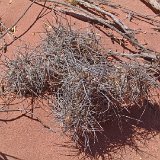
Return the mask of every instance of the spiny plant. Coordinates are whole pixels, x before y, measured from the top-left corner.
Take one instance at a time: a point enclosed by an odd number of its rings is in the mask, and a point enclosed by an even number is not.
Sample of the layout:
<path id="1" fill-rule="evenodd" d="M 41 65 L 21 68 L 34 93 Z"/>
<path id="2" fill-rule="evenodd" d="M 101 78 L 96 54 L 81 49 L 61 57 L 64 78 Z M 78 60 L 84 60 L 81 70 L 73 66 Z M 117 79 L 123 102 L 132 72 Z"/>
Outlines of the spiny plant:
<path id="1" fill-rule="evenodd" d="M 148 65 L 143 65 L 135 61 L 131 61 L 130 63 L 115 60 L 111 61 L 107 58 L 111 56 L 101 45 L 100 40 L 94 31 L 86 32 L 81 32 L 73 29 L 69 26 L 66 27 L 60 23 L 57 27 L 52 26 L 52 30 L 46 32 L 46 37 L 37 48 L 40 48 L 31 51 L 25 50 L 25 53 L 19 52 L 15 59 L 3 61 L 6 69 L 6 71 L 3 80 L 5 83 L 5 93 L 13 93 L 25 97 L 31 97 L 52 98 L 49 105 L 51 106 L 57 118 L 57 120 L 63 124 L 63 131 L 69 134 L 76 143 L 83 145 L 85 149 L 91 148 L 89 144 L 98 142 L 98 138 L 97 133 L 102 133 L 104 130 L 103 125 L 112 121 L 118 124 L 119 129 L 123 128 L 121 121 L 124 119 L 130 118 L 134 119 L 134 117 L 129 117 L 124 114 L 129 112 L 130 107 L 137 106 L 141 107 L 146 100 L 151 101 L 152 97 L 150 93 L 152 89 L 160 87 L 155 77 L 149 70 Z"/>
<path id="2" fill-rule="evenodd" d="M 90 142 L 98 143 L 97 134 L 99 132 L 103 132 L 103 124 L 112 121 L 119 124 L 120 129 L 122 127 L 120 122 L 125 118 L 135 118 L 125 116 L 124 111 L 129 113 L 129 108 L 138 104 L 140 108 L 145 100 L 151 100 L 150 92 L 152 88 L 156 88 L 158 85 L 155 78 L 150 74 L 148 73 L 148 69 L 146 66 L 134 61 L 130 64 L 125 62 L 111 61 L 106 59 L 111 55 L 103 53 L 105 52 L 100 43 L 100 40 L 94 32 L 88 32 L 82 33 L 60 25 L 57 27 L 53 27 L 52 31 L 47 33 L 47 37 L 44 41 L 43 46 L 43 52 L 51 61 L 54 59 L 53 67 L 56 71 L 57 74 L 62 75 L 60 85 L 56 93 L 56 100 L 52 105 L 57 118 L 63 125 L 64 132 L 68 133 L 77 144 L 81 143 L 85 149 L 90 147 Z"/>

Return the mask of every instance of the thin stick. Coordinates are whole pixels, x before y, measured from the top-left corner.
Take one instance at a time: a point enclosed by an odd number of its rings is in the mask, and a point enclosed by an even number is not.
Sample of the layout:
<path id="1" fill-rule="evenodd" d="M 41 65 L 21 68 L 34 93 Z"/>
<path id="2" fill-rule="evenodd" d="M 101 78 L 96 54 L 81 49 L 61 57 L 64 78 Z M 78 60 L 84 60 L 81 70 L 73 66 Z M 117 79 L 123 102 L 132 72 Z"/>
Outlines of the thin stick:
<path id="1" fill-rule="evenodd" d="M 13 25 L 4 32 L 0 37 L 0 39 L 4 37 L 13 27 L 17 25 L 19 21 L 23 18 L 31 7 L 34 3 L 36 0 L 33 0 L 33 1 L 27 8 L 24 12 Z"/>

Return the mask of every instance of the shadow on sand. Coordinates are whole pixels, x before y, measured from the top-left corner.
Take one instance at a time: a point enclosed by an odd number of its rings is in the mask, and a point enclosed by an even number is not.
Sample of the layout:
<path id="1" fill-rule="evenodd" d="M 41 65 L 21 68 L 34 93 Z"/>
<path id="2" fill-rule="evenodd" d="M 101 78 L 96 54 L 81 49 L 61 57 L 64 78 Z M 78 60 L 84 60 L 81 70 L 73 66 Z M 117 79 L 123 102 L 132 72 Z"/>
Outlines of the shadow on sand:
<path id="1" fill-rule="evenodd" d="M 21 159 L 20 159 L 14 156 L 12 156 L 8 154 L 1 152 L 0 153 L 0 160 L 11 160 L 9 159 L 16 160 L 23 160 Z"/>
<path id="2" fill-rule="evenodd" d="M 67 143 L 63 145 L 59 145 L 59 147 L 69 147 L 69 149 L 73 151 L 73 155 L 67 155 L 70 156 L 77 156 L 85 158 L 96 159 L 101 158 L 101 160 L 109 159 L 113 160 L 117 152 L 120 156 L 124 156 L 119 154 L 124 152 L 126 148 L 130 147 L 129 148 L 139 154 L 144 153 L 144 152 L 140 146 L 145 146 L 146 143 L 160 133 L 160 108 L 158 104 L 153 105 L 147 101 L 146 100 L 143 107 L 133 106 L 130 108 L 129 113 L 124 113 L 124 119 L 123 117 L 121 121 L 118 125 L 116 121 L 110 121 L 102 125 L 104 129 L 105 130 L 101 133 L 97 133 L 97 138 L 98 140 L 95 144 L 94 141 L 90 141 L 90 147 L 87 149 L 85 149 L 83 144 L 86 143 L 82 140 L 80 140 L 81 142 L 75 147 L 71 141 L 71 143 Z"/>
<path id="3" fill-rule="evenodd" d="M 156 14 L 160 14 L 160 11 L 155 8 L 154 8 L 148 3 L 144 0 L 140 0 L 149 8 Z"/>

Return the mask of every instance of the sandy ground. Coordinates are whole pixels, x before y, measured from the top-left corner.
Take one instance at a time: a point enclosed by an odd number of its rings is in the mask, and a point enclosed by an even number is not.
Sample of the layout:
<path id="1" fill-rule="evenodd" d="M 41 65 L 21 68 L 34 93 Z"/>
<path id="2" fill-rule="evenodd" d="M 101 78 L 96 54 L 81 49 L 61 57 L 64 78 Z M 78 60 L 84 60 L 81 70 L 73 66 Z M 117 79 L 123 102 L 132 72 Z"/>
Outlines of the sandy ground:
<path id="1" fill-rule="evenodd" d="M 13 160 L 17 159 L 28 160 L 76 160 L 82 157 L 77 155 L 79 151 L 72 147 L 68 144 L 69 140 L 61 131 L 58 124 L 55 122 L 54 117 L 50 114 L 50 110 L 46 106 L 42 106 L 43 109 L 37 109 L 35 113 L 42 121 L 50 127 L 53 128 L 53 132 L 46 128 L 38 122 L 25 117 L 20 118 L 14 121 L 9 121 L 6 123 L 0 120 L 0 160 Z M 118 142 L 120 147 L 115 147 L 113 152 L 110 153 L 114 155 L 113 159 L 136 160 L 156 160 L 160 159 L 160 141 L 158 131 L 160 131 L 159 127 L 152 128 L 151 132 L 145 125 L 141 128 L 144 132 L 138 137 L 134 131 L 134 128 L 128 128 L 128 133 L 119 137 L 121 142 Z M 27 43 L 28 44 L 34 45 L 38 44 L 40 40 L 40 36 L 43 36 L 44 26 L 47 22 L 47 19 L 53 20 L 51 13 L 48 13 L 43 17 L 37 20 L 33 26 L 29 26 L 36 20 L 36 16 L 41 12 L 42 8 L 36 5 L 33 5 L 28 12 L 24 17 L 18 24 L 16 28 L 15 36 L 19 36 L 23 33 L 25 34 L 17 40 L 11 45 L 8 48 L 6 55 L 12 57 L 14 48 L 18 45 Z M 12 0 L 12 4 L 9 4 L 9 0 L 0 0 L 0 16 L 7 27 L 10 27 L 19 17 L 24 11 L 30 3 L 28 0 Z M 124 22 L 135 29 L 137 29 L 141 26 L 147 32 L 137 35 L 141 43 L 145 43 L 150 48 L 160 52 L 160 33 L 154 31 L 150 29 L 150 25 L 146 25 L 146 23 L 138 21 L 129 22 L 127 19 L 125 13 L 121 18 L 125 21 Z M 113 0 L 113 2 L 120 3 L 124 6 L 129 8 L 139 13 L 141 13 L 154 16 L 155 15 L 152 10 L 151 10 L 140 1 L 138 0 Z M 113 45 L 110 40 L 106 38 L 103 42 L 104 45 L 110 49 L 124 51 L 119 45 Z M 6 114 L 0 114 L 0 119 L 4 118 L 8 119 L 16 117 L 19 114 L 15 113 L 10 113 Z M 111 126 L 110 130 L 110 136 L 114 138 L 118 135 L 115 132 L 114 127 Z M 81 23 L 78 21 L 76 21 L 77 25 L 83 28 L 90 26 L 86 23 Z M 151 115 L 147 114 L 145 118 L 147 124 L 151 119 Z M 13 38 L 12 35 L 7 35 L 7 41 L 12 42 Z M 131 149 L 135 144 L 137 152 Z M 106 143 L 102 141 L 102 146 L 106 146 L 103 143 Z M 141 143 L 145 141 L 145 144 Z"/>

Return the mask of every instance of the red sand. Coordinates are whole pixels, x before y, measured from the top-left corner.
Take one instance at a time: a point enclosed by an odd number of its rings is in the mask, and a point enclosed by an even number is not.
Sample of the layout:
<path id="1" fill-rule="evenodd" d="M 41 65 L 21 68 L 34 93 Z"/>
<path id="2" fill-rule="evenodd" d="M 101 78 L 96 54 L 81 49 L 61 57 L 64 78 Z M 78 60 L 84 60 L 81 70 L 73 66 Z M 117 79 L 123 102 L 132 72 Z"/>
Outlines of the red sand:
<path id="1" fill-rule="evenodd" d="M 5 123 L 0 121 L 0 160 L 12 160 L 16 159 L 31 160 L 76 160 L 80 157 L 76 156 L 66 156 L 77 154 L 72 152 L 77 150 L 69 148 L 64 147 L 60 147 L 60 145 L 64 145 L 69 139 L 64 135 L 62 133 L 58 126 L 55 122 L 53 116 L 49 115 L 49 111 L 47 111 L 46 107 L 42 107 L 46 110 L 40 109 L 36 111 L 37 116 L 41 118 L 48 125 L 53 128 L 58 132 L 54 133 L 45 128 L 38 122 L 28 119 L 30 118 L 24 117 L 16 120 L 12 122 Z M 115 159 L 119 159 L 122 155 L 124 160 L 138 160 L 142 159 L 149 160 L 156 160 L 160 159 L 160 142 L 159 135 L 158 135 L 148 141 L 147 140 L 147 145 L 143 146 L 141 143 L 137 142 L 140 146 L 140 148 L 145 152 L 138 154 L 126 147 L 126 151 L 121 154 L 121 150 L 116 154 Z M 12 0 L 12 4 L 9 4 L 9 0 L 0 0 L 0 16 L 7 26 L 10 27 L 15 21 L 24 11 L 30 3 L 28 0 Z M 13 49 L 16 45 L 20 44 L 20 40 L 30 44 L 34 45 L 40 40 L 38 32 L 43 31 L 43 25 L 47 18 L 51 19 L 51 14 L 47 14 L 46 16 L 38 20 L 36 24 L 19 40 L 18 40 L 12 45 L 8 47 L 8 51 L 5 55 L 11 55 Z M 139 37 L 142 43 L 148 43 L 148 47 L 160 51 L 160 33 L 154 32 L 153 30 L 149 30 L 150 26 L 143 23 L 139 21 L 134 21 L 134 23 L 131 23 L 126 20 L 124 20 L 128 25 L 133 27 L 138 28 L 143 25 L 144 29 L 150 33 L 142 34 Z M 21 20 L 16 28 L 16 32 L 15 35 L 17 36 L 24 32 L 34 21 L 36 19 L 36 15 L 41 11 L 41 7 L 34 5 L 23 19 Z M 154 13 L 148 8 L 139 0 L 113 0 L 114 2 L 119 3 L 131 9 L 144 14 L 154 15 Z M 109 39 L 104 41 L 105 45 L 115 50 L 122 48 L 117 45 L 113 46 L 111 43 L 107 44 L 111 41 Z M 6 118 L 16 117 L 17 116 L 16 112 L 11 114 L 6 114 L 0 115 L 0 119 L 5 117 Z M 13 39 L 8 35 L 7 34 L 9 42 Z M 83 22 L 79 25 L 83 26 Z"/>

